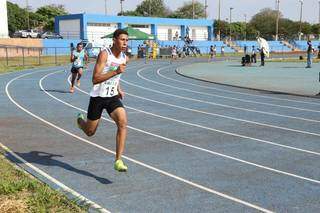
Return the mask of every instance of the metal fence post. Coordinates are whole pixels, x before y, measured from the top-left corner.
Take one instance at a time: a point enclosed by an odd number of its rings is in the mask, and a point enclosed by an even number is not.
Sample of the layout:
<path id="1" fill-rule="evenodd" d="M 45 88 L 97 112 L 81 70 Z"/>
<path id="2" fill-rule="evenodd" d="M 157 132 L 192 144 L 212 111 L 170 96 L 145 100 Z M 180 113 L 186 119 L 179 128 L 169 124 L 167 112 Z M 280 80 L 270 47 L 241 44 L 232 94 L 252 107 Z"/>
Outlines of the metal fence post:
<path id="1" fill-rule="evenodd" d="M 25 66 L 25 61 L 24 52 L 24 48 L 22 46 L 22 56 L 23 62 L 23 66 Z"/>
<path id="2" fill-rule="evenodd" d="M 41 57 L 40 48 L 38 48 L 38 62 L 40 66 L 41 64 Z"/>
<path id="3" fill-rule="evenodd" d="M 5 46 L 6 58 L 6 63 L 8 67 L 9 65 L 8 52 L 8 48 L 6 47 Z"/>
<path id="4" fill-rule="evenodd" d="M 57 66 L 57 48 L 55 46 L 55 63 Z"/>

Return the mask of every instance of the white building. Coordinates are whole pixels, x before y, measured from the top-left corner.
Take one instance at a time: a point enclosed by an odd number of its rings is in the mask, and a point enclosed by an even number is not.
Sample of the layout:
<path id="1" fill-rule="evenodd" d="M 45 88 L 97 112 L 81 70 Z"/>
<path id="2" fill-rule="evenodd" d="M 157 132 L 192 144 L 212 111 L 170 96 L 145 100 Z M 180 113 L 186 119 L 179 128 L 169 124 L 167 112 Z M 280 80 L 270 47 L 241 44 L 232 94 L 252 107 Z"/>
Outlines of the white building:
<path id="1" fill-rule="evenodd" d="M 55 17 L 55 31 L 61 34 L 65 38 L 79 39 L 98 40 L 103 36 L 113 32 L 119 28 L 123 28 L 127 26 L 137 29 L 146 33 L 155 35 L 159 41 L 169 41 L 176 40 L 179 38 L 183 38 L 188 33 L 190 39 L 198 41 L 211 41 L 213 37 L 213 20 L 197 19 L 179 19 L 165 18 L 143 17 L 110 16 L 87 14 L 74 14 Z"/>
<path id="2" fill-rule="evenodd" d="M 10 37 L 8 35 L 8 26 L 7 9 L 7 5 L 6 0 L 0 0 L 0 38 L 6 38 Z"/>

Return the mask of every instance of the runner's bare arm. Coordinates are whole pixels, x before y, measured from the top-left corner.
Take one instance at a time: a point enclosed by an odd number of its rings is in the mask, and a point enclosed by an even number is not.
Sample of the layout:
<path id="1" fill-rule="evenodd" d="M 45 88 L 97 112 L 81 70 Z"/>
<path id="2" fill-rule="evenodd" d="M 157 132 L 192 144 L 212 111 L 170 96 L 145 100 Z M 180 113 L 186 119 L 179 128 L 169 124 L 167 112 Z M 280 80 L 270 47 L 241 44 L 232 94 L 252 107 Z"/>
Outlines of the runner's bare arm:
<path id="1" fill-rule="evenodd" d="M 119 65 L 118 69 L 117 70 L 104 73 L 102 73 L 103 70 L 106 64 L 108 55 L 106 51 L 101 51 L 103 52 L 100 52 L 95 66 L 93 72 L 93 78 L 92 80 L 93 84 L 98 84 L 103 82 L 119 74 L 124 72 L 125 70 L 126 65 L 124 64 Z"/>
<path id="2" fill-rule="evenodd" d="M 70 62 L 74 62 L 74 56 L 73 51 L 71 51 L 70 60 Z"/>

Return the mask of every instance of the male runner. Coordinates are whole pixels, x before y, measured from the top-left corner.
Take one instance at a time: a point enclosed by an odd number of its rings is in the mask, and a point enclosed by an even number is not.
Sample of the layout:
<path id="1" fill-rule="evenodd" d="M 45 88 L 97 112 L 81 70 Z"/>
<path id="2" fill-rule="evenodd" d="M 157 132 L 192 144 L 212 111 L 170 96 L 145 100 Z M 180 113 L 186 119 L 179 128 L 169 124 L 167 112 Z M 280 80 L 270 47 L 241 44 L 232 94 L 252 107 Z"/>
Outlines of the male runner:
<path id="1" fill-rule="evenodd" d="M 121 29 L 117 29 L 113 35 L 113 46 L 110 48 L 106 47 L 100 52 L 95 66 L 93 72 L 92 83 L 93 81 L 93 87 L 90 93 L 90 100 L 87 115 L 87 120 L 85 120 L 83 114 L 79 113 L 77 119 L 77 123 L 80 129 L 82 129 L 86 135 L 91 136 L 95 134 L 98 125 L 103 111 L 105 108 L 109 115 L 115 122 L 117 126 L 116 145 L 116 157 L 114 165 L 114 169 L 121 172 L 127 171 L 127 167 L 121 159 L 122 154 L 124 150 L 125 142 L 127 134 L 127 119 L 126 112 L 120 100 L 124 98 L 124 93 L 119 86 L 121 74 L 125 72 L 126 65 L 128 62 L 128 58 L 124 53 L 126 50 L 128 42 L 128 33 Z"/>
<path id="2" fill-rule="evenodd" d="M 75 79 L 77 79 L 77 86 L 80 86 L 80 79 L 82 75 L 84 63 L 84 61 L 87 61 L 88 59 L 87 55 L 83 49 L 83 45 L 82 43 L 78 43 L 75 51 L 74 49 L 71 53 L 70 61 L 72 62 L 72 66 L 71 71 L 72 75 L 70 91 L 72 94 L 74 91 L 74 87 Z"/>

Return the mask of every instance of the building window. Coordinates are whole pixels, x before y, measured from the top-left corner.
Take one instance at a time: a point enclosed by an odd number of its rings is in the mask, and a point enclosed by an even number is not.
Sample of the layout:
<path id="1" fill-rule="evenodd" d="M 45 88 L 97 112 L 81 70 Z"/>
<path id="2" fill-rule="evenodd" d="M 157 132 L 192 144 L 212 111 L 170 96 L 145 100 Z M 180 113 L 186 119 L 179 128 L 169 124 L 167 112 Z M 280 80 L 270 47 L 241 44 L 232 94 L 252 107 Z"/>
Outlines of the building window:
<path id="1" fill-rule="evenodd" d="M 130 24 L 127 26 L 134 28 L 149 28 L 149 25 L 142 25 L 134 24 Z"/>
<path id="2" fill-rule="evenodd" d="M 112 25 L 109 23 L 88 23 L 87 26 L 94 26 L 105 27 L 109 27 Z"/>

